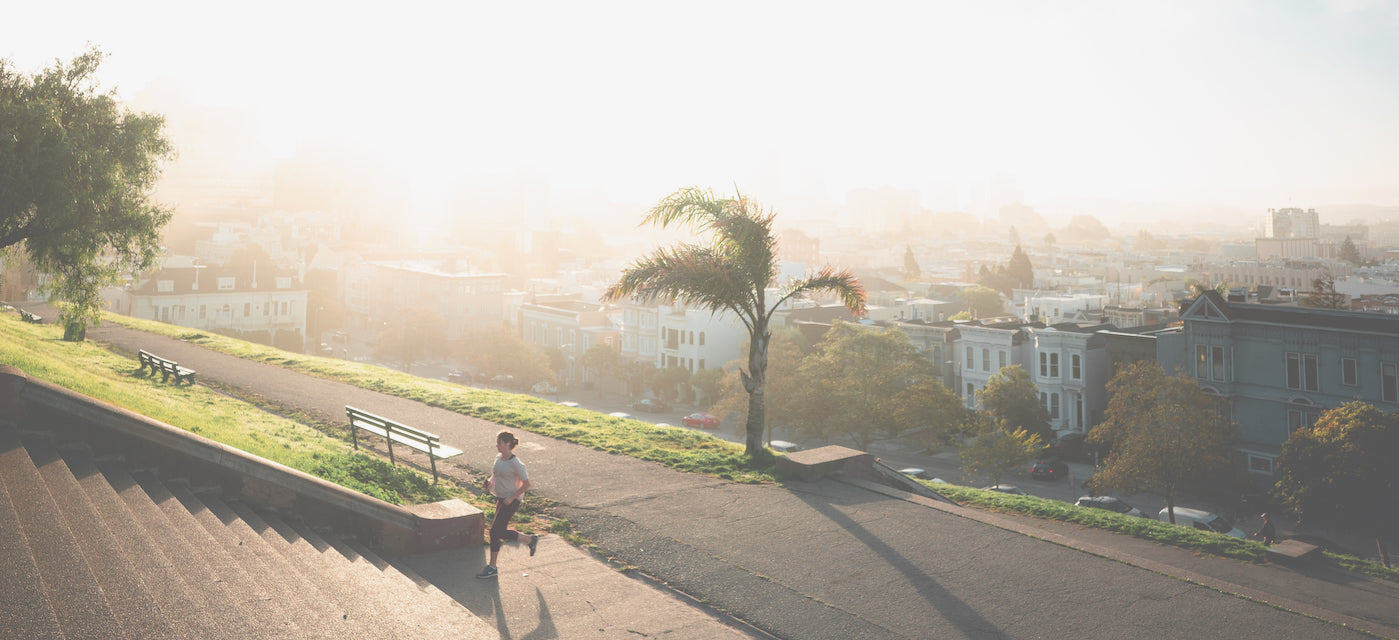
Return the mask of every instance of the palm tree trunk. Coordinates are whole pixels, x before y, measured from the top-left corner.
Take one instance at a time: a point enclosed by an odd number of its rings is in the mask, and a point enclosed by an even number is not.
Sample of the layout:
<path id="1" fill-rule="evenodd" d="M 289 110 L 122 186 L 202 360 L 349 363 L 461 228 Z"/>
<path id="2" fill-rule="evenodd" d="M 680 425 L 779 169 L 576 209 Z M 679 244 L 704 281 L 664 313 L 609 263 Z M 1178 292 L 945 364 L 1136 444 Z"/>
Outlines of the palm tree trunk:
<path id="1" fill-rule="evenodd" d="M 763 437 L 765 429 L 765 380 L 767 360 L 767 346 L 770 338 L 765 325 L 760 325 L 750 340 L 749 371 L 745 374 L 741 372 L 745 389 L 749 394 L 749 407 L 746 428 L 746 439 L 745 454 L 751 458 L 763 453 Z"/>

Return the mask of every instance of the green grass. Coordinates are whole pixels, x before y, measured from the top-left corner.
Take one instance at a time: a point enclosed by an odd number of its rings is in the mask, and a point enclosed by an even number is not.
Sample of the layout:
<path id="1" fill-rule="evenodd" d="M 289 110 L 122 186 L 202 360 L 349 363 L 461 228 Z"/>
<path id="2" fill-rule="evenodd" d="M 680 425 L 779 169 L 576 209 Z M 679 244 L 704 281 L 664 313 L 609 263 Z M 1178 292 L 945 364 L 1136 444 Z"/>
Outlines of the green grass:
<path id="1" fill-rule="evenodd" d="M 16 315 L 0 313 L 0 362 L 21 368 L 25 374 L 104 401 L 361 492 L 399 505 L 437 501 L 466 493 L 447 482 L 434 487 L 428 476 L 409 468 L 396 467 L 383 460 L 351 450 L 346 443 L 327 436 L 309 426 L 273 414 L 200 385 L 173 385 L 139 374 L 135 361 L 90 342 L 64 342 L 61 328 L 54 325 L 33 325 L 20 322 Z"/>
<path id="2" fill-rule="evenodd" d="M 749 459 L 742 446 L 698 431 L 676 427 L 659 427 L 642 421 L 615 418 L 584 409 L 569 407 L 530 396 L 425 379 L 380 366 L 324 357 L 296 354 L 270 347 L 172 325 L 105 313 L 102 321 L 175 338 L 241 358 L 280 366 L 307 374 L 413 400 L 510 427 L 583 445 L 595 449 L 659 463 L 676 469 L 744 483 L 775 482 L 772 457 Z"/>

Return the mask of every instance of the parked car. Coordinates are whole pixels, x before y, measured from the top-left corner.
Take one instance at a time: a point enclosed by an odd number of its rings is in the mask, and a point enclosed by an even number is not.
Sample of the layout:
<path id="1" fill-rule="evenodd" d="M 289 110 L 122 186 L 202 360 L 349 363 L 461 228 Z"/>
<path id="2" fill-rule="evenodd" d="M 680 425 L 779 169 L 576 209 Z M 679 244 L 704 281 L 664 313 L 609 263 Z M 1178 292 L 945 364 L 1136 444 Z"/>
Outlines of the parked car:
<path id="1" fill-rule="evenodd" d="M 656 412 L 669 411 L 671 407 L 663 402 L 648 398 L 644 398 L 632 404 L 632 409 L 644 412 Z"/>
<path id="2" fill-rule="evenodd" d="M 1030 470 L 1030 474 L 1032 478 L 1040 480 L 1053 480 L 1067 476 L 1068 472 L 1068 468 L 1067 464 L 1061 460 L 1042 460 L 1034 463 Z"/>
<path id="3" fill-rule="evenodd" d="M 682 418 L 682 424 L 687 427 L 692 427 L 708 429 L 714 429 L 719 427 L 721 422 L 718 416 L 705 412 L 697 412 L 688 415 Z"/>
<path id="4" fill-rule="evenodd" d="M 920 468 L 906 468 L 900 470 L 900 473 L 917 479 L 930 480 L 934 477 L 924 469 Z"/>
<path id="5" fill-rule="evenodd" d="M 1115 497 L 1109 496 L 1082 496 L 1074 503 L 1078 506 L 1102 509 L 1121 514 L 1137 517 L 1142 517 L 1143 513 L 1129 504 Z"/>
<path id="6" fill-rule="evenodd" d="M 786 453 L 790 453 L 801 450 L 798 444 L 781 440 L 771 440 L 769 443 L 769 447 L 775 451 Z"/>
<path id="7" fill-rule="evenodd" d="M 1175 524 L 1191 527 L 1198 530 L 1219 533 L 1237 538 L 1244 538 L 1245 534 L 1227 519 L 1214 513 L 1196 509 L 1181 507 L 1176 507 L 1174 511 L 1175 517 Z M 1158 520 L 1162 522 L 1170 522 L 1170 513 L 1169 508 L 1162 508 L 1158 514 Z"/>
<path id="8" fill-rule="evenodd" d="M 1011 485 L 998 484 L 985 487 L 983 487 L 983 490 L 997 491 L 998 492 L 1015 495 L 1026 496 L 1030 495 L 1029 493 L 1015 486 Z"/>
<path id="9" fill-rule="evenodd" d="M 619 412 L 612 412 L 606 415 L 617 418 L 630 419 L 634 417 L 631 414 L 624 412 L 617 411 Z"/>
<path id="10" fill-rule="evenodd" d="M 579 402 L 571 401 L 560 401 L 557 403 L 563 406 L 575 408 L 580 406 Z"/>

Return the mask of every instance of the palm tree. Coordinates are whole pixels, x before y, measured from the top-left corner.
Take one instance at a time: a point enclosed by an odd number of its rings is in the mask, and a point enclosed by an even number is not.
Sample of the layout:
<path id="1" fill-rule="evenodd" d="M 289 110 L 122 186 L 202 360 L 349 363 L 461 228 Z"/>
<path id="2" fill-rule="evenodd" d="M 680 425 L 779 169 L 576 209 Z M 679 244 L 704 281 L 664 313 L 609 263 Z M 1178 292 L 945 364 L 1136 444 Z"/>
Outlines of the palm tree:
<path id="1" fill-rule="evenodd" d="M 851 312 L 861 316 L 865 310 L 865 290 L 848 270 L 834 271 L 829 265 L 813 275 L 786 285 L 773 305 L 767 305 L 767 288 L 774 285 L 777 274 L 776 241 L 772 233 L 773 213 L 763 212 L 758 204 L 738 194 L 733 198 L 716 197 L 712 191 L 686 187 L 664 198 L 648 212 L 642 223 L 667 227 L 673 224 L 686 224 L 697 232 L 711 232 L 713 240 L 704 245 L 685 243 L 658 250 L 626 267 L 619 280 L 603 293 L 604 302 L 631 298 L 643 302 L 673 300 L 715 312 L 730 311 L 739 317 L 750 334 L 748 368 L 739 372 L 750 400 L 746 428 L 746 453 L 751 457 L 761 453 L 765 421 L 764 398 L 771 314 L 783 303 L 796 296 L 823 291 L 834 292 Z"/>

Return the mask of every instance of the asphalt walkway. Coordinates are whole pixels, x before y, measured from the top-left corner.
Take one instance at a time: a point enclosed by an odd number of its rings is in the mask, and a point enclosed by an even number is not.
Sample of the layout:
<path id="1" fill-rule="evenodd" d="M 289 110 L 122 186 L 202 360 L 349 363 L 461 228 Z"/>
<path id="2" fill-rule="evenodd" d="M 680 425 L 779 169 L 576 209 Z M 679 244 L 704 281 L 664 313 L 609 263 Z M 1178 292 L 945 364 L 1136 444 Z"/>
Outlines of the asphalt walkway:
<path id="1" fill-rule="evenodd" d="M 469 577 L 484 561 L 480 548 L 409 561 L 467 608 L 496 625 L 507 638 L 637 637 L 712 638 L 742 636 L 792 638 L 1199 638 L 1399 638 L 1399 588 L 1391 583 L 1326 570 L 1243 564 L 1071 525 L 942 505 L 881 487 L 830 480 L 774 486 L 730 483 L 531 434 L 523 434 L 519 453 L 529 466 L 536 493 L 557 503 L 550 514 L 567 519 L 605 554 L 636 572 L 626 574 L 553 536 L 546 537 L 534 559 L 518 548 L 504 551 L 499 581 L 487 584 Z M 446 467 L 484 475 L 492 461 L 495 424 L 409 401 L 209 351 L 197 346 L 107 324 L 90 330 L 87 337 L 130 353 L 144 348 L 198 370 L 200 380 L 211 380 L 336 422 L 348 404 L 432 431 L 465 453 Z"/>

